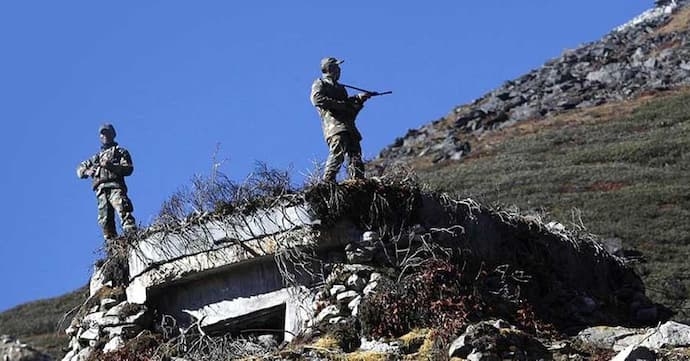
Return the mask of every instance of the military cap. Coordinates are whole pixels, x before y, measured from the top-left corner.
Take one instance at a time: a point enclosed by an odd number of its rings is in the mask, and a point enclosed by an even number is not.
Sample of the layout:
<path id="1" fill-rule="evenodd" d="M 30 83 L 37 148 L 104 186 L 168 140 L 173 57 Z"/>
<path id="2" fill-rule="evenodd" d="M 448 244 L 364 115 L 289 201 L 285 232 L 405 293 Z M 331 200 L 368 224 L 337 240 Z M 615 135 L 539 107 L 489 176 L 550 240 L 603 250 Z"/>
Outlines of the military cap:
<path id="1" fill-rule="evenodd" d="M 339 60 L 335 58 L 331 57 L 326 57 L 321 60 L 321 68 L 323 71 L 327 70 L 329 66 L 334 65 L 338 65 L 344 62 L 344 60 Z"/>
<path id="2" fill-rule="evenodd" d="M 108 123 L 104 123 L 104 124 L 100 126 L 99 130 L 99 134 L 108 133 L 110 133 L 113 138 L 116 136 L 116 132 L 114 127 L 112 124 Z"/>

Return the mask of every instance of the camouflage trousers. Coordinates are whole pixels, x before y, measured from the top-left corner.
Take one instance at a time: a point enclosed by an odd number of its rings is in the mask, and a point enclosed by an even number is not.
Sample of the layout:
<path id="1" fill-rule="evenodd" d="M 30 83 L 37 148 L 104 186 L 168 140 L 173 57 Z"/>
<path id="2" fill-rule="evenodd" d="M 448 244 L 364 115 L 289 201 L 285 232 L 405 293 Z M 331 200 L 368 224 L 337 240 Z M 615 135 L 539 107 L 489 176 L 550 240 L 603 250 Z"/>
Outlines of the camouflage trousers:
<path id="1" fill-rule="evenodd" d="M 136 229 L 136 223 L 133 214 L 133 206 L 131 200 L 128 198 L 125 190 L 118 188 L 104 188 L 97 191 L 98 209 L 98 222 L 103 231 L 104 238 L 109 239 L 117 237 L 115 218 L 115 212 L 117 212 L 120 218 L 123 231 L 126 232 Z"/>
<path id="2" fill-rule="evenodd" d="M 364 179 L 364 164 L 362 159 L 361 148 L 359 140 L 354 138 L 349 132 L 344 132 L 332 136 L 327 139 L 329 150 L 329 154 L 326 162 L 323 180 L 327 182 L 335 182 L 337 174 L 347 155 L 348 158 L 348 175 L 350 179 Z"/>

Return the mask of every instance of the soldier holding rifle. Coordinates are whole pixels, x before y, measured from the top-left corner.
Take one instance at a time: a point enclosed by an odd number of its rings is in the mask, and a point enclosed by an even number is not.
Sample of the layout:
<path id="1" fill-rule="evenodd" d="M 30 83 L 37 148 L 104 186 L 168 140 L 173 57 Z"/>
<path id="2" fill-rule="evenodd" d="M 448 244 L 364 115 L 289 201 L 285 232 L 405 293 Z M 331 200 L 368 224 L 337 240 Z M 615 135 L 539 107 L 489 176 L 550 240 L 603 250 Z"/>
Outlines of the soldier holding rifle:
<path id="1" fill-rule="evenodd" d="M 312 85 L 311 92 L 311 102 L 316 108 L 321 118 L 324 137 L 329 148 L 329 154 L 326 162 L 323 180 L 327 182 L 335 182 L 337 174 L 347 155 L 348 159 L 348 174 L 350 179 L 364 179 L 364 164 L 362 158 L 360 142 L 362 137 L 355 124 L 355 119 L 367 100 L 373 96 L 390 94 L 390 92 L 381 93 L 368 91 L 339 83 L 341 70 L 340 65 L 343 61 L 332 57 L 328 57 L 321 60 L 322 77 L 315 80 Z M 361 91 L 361 93 L 353 96 L 348 96 L 346 87 Z"/>
<path id="2" fill-rule="evenodd" d="M 110 124 L 103 124 L 99 129 L 99 138 L 102 145 L 99 152 L 79 165 L 77 172 L 78 177 L 83 179 L 92 177 L 92 187 L 96 194 L 98 202 L 98 221 L 103 231 L 104 238 L 109 241 L 117 237 L 114 212 L 117 212 L 122 223 L 122 228 L 125 233 L 135 229 L 136 225 L 133 215 L 133 205 L 127 194 L 127 188 L 124 177 L 131 175 L 133 171 L 133 165 L 131 157 L 128 151 L 117 144 L 114 140 L 116 133 L 114 127 Z"/>

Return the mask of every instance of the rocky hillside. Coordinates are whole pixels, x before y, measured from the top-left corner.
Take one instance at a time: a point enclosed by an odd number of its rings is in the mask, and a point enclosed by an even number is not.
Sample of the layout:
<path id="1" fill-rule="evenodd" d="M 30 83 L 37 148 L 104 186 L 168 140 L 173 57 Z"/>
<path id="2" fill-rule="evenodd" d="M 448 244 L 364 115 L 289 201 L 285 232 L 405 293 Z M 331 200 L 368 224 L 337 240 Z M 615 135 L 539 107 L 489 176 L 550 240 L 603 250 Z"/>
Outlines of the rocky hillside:
<path id="1" fill-rule="evenodd" d="M 688 63 L 690 48 L 690 6 L 685 2 L 669 2 L 644 14 L 610 33 L 601 40 L 567 52 L 538 69 L 507 83 L 472 103 L 458 107 L 446 117 L 409 132 L 381 153 L 371 166 L 385 169 L 400 163 L 414 168 L 420 177 L 438 189 L 478 198 L 490 204 L 501 204 L 539 212 L 547 217 L 574 222 L 607 239 L 619 249 L 619 254 L 638 259 L 639 268 L 654 299 L 673 309 L 678 320 L 690 320 L 690 281 L 687 260 L 690 255 L 690 188 L 686 181 L 690 175 L 688 156 L 690 152 L 690 94 L 687 87 L 690 77 Z"/>
<path id="2" fill-rule="evenodd" d="M 548 117 L 572 109 L 584 109 L 601 104 L 635 98 L 647 92 L 665 90 L 690 83 L 690 8 L 687 1 L 670 1 L 659 5 L 613 31 L 600 40 L 563 53 L 560 57 L 548 61 L 541 67 L 503 85 L 469 104 L 457 107 L 446 117 L 410 131 L 381 152 L 373 164 L 381 170 L 398 163 L 411 164 L 418 168 L 431 166 L 445 160 L 459 160 L 469 153 L 468 136 L 480 134 L 486 131 L 507 127 L 525 120 Z"/>

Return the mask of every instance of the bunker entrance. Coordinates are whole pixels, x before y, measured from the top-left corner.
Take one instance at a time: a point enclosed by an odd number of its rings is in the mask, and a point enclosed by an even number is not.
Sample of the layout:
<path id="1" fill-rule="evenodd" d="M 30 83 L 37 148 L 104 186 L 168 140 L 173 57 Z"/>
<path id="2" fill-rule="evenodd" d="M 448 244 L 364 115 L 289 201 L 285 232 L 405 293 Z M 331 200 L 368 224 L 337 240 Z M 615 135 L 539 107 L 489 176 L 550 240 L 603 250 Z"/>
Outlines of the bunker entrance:
<path id="1" fill-rule="evenodd" d="M 259 310 L 242 316 L 226 320 L 204 327 L 204 331 L 212 336 L 231 335 L 234 337 L 269 334 L 274 335 L 278 342 L 282 342 L 284 338 L 286 311 L 286 305 L 282 304 L 277 306 Z"/>

